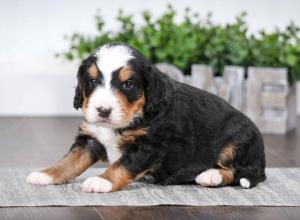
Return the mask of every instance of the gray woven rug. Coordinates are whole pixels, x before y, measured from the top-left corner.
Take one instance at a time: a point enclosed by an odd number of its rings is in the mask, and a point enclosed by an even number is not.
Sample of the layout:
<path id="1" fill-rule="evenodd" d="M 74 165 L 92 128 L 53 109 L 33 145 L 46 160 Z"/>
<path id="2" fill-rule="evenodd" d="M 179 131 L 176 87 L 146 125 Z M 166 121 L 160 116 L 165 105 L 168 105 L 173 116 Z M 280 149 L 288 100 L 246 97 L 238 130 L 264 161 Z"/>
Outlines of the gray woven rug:
<path id="1" fill-rule="evenodd" d="M 195 185 L 173 186 L 167 186 L 151 185 L 140 183 L 133 183 L 122 191 L 102 194 L 96 193 L 87 193 L 81 192 L 80 185 L 85 178 L 94 175 L 98 174 L 102 171 L 98 169 L 90 169 L 72 183 L 65 185 L 36 186 L 27 184 L 24 179 L 34 169 L 17 168 L 19 169 L 0 169 L 0 207 L 21 206 L 90 206 L 94 205 L 115 206 L 135 206 L 166 205 L 181 205 L 204 206 L 232 205 L 245 206 L 300 206 L 300 168 L 271 168 L 267 169 L 267 181 L 251 189 L 243 189 L 239 187 L 207 188 Z"/>

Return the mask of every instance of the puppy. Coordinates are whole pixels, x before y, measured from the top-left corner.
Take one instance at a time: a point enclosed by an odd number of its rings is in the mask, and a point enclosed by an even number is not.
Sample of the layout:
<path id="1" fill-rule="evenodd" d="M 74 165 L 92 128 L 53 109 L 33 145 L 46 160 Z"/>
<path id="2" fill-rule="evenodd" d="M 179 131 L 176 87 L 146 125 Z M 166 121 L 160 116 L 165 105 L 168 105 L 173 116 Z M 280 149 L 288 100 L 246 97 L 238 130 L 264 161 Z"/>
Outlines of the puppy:
<path id="1" fill-rule="evenodd" d="M 83 61 L 78 71 L 78 84 L 75 91 L 74 104 L 75 109 L 82 108 L 84 116 L 84 121 L 80 127 L 75 141 L 70 150 L 59 162 L 48 168 L 30 174 L 27 179 L 29 183 L 42 185 L 67 183 L 79 175 L 98 160 L 107 161 L 110 166 L 99 176 L 91 177 L 83 182 L 82 189 L 86 192 L 108 192 L 120 190 L 131 182 L 144 176 L 158 184 L 185 184 L 194 183 L 207 187 L 214 187 L 232 185 L 239 185 L 244 188 L 250 188 L 265 180 L 265 163 L 264 144 L 260 132 L 250 119 L 220 98 L 207 92 L 173 80 L 161 72 L 150 63 L 135 49 L 125 44 L 117 43 L 112 43 L 101 47 L 93 54 Z"/>

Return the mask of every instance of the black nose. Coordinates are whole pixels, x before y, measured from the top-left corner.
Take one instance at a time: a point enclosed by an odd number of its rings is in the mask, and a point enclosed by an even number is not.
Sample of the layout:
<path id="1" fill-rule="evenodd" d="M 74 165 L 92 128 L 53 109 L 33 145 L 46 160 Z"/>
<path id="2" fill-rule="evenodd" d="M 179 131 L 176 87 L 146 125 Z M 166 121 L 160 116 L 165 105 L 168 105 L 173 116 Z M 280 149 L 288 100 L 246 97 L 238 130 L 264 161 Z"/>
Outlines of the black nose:
<path id="1" fill-rule="evenodd" d="M 98 113 L 100 117 L 104 118 L 108 118 L 111 112 L 111 108 L 106 108 L 100 107 L 98 108 L 97 109 Z"/>

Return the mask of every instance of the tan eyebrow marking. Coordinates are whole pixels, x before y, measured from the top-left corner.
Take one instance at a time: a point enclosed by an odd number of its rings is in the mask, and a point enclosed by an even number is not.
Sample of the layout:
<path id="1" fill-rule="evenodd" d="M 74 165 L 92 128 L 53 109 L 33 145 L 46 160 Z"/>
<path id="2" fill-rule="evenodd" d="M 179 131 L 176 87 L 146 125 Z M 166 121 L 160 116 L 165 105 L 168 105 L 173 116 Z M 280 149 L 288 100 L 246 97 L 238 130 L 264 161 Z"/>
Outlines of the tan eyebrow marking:
<path id="1" fill-rule="evenodd" d="M 134 70 L 130 67 L 128 66 L 126 66 L 122 68 L 119 72 L 119 79 L 121 83 L 125 82 L 127 80 L 134 74 Z"/>
<path id="2" fill-rule="evenodd" d="M 98 79 L 100 74 L 100 73 L 96 65 L 97 64 L 93 64 L 89 67 L 88 71 L 89 75 L 94 79 Z"/>

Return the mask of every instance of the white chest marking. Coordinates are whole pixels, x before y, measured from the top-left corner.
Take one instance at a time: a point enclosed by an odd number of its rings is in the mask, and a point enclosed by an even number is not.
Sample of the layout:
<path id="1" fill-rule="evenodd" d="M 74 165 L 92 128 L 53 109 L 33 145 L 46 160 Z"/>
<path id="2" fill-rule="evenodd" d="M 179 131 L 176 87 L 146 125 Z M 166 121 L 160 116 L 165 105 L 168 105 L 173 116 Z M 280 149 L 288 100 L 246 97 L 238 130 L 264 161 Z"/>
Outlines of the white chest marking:
<path id="1" fill-rule="evenodd" d="M 119 148 L 119 135 L 116 134 L 113 130 L 113 129 L 101 127 L 97 127 L 93 125 L 89 125 L 89 129 L 94 133 L 100 143 L 104 145 L 105 148 L 107 153 L 108 161 L 110 164 L 114 162 L 120 158 L 121 156 L 121 152 Z"/>

